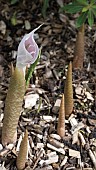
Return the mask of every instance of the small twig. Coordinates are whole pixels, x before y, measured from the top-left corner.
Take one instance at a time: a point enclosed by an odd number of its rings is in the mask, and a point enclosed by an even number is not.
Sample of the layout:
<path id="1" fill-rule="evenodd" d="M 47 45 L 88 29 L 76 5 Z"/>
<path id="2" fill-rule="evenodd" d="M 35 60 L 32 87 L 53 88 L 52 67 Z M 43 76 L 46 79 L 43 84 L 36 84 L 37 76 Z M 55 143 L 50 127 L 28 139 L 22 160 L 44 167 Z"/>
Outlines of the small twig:
<path id="1" fill-rule="evenodd" d="M 42 103 L 42 97 L 40 97 L 39 104 L 37 111 L 38 114 L 40 111 L 40 110 Z"/>
<path id="2" fill-rule="evenodd" d="M 59 80 L 59 78 L 55 70 L 53 68 L 52 70 L 53 74 L 57 81 Z"/>
<path id="3" fill-rule="evenodd" d="M 81 141 L 82 146 L 84 147 L 85 143 L 86 144 L 85 140 L 83 136 L 79 131 L 78 134 L 78 135 Z"/>
<path id="4" fill-rule="evenodd" d="M 41 156 L 43 152 L 43 149 L 41 149 L 39 153 L 35 163 L 32 169 L 33 170 L 36 168 L 37 164 L 40 159 Z"/>

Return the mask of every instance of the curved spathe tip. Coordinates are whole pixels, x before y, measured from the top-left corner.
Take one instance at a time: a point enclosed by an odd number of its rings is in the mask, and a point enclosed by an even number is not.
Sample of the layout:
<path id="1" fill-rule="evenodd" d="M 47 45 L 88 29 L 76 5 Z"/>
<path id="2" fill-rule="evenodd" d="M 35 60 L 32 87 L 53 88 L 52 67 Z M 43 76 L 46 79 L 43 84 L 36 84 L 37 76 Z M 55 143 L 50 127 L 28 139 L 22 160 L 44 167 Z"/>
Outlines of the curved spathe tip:
<path id="1" fill-rule="evenodd" d="M 38 30 L 43 24 L 41 25 L 40 26 L 36 28 L 28 34 L 25 35 L 21 41 L 18 47 L 17 56 L 17 58 L 16 67 L 20 68 L 24 68 L 25 67 L 29 64 L 33 64 L 36 60 L 38 58 L 39 50 L 38 46 L 35 41 L 34 38 L 34 32 Z"/>

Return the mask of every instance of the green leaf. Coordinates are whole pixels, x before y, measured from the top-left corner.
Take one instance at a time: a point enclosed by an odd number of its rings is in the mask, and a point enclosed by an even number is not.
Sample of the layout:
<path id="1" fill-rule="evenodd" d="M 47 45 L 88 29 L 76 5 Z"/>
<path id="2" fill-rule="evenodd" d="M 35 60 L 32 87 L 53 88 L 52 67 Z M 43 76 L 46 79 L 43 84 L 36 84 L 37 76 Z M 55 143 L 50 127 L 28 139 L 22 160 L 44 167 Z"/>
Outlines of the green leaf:
<path id="1" fill-rule="evenodd" d="M 88 1 L 86 0 L 75 0 L 79 3 L 77 4 L 85 5 L 83 6 L 88 5 Z"/>
<path id="2" fill-rule="evenodd" d="M 14 12 L 13 16 L 11 18 L 11 24 L 14 26 L 18 25 L 17 24 L 16 12 Z"/>
<path id="3" fill-rule="evenodd" d="M 12 5 L 16 4 L 19 0 L 11 0 L 11 5 Z"/>
<path id="4" fill-rule="evenodd" d="M 89 5 L 87 0 L 74 0 L 74 1 L 62 7 L 63 10 L 65 10 L 70 13 L 76 13 L 82 11 L 82 9 L 86 6 L 87 7 Z"/>
<path id="5" fill-rule="evenodd" d="M 49 0 L 43 0 L 43 1 L 42 14 L 44 18 L 46 17 L 46 13 L 47 9 L 49 6 Z"/>
<path id="6" fill-rule="evenodd" d="M 91 0 L 91 4 L 94 4 L 96 1 L 96 0 Z"/>
<path id="7" fill-rule="evenodd" d="M 60 8 L 68 12 L 69 13 L 76 13 L 81 11 L 83 7 L 81 4 L 80 6 L 77 4 L 72 4 L 74 3 L 66 5 L 63 7 Z"/>
<path id="8" fill-rule="evenodd" d="M 89 7 L 87 6 L 83 8 L 82 11 L 83 12 L 84 12 L 88 11 Z"/>
<path id="9" fill-rule="evenodd" d="M 86 20 L 86 19 L 88 12 L 87 10 L 86 12 L 82 13 L 81 14 L 78 18 L 76 22 L 76 27 L 80 27 Z"/>
<path id="10" fill-rule="evenodd" d="M 93 5 L 92 8 L 95 9 L 96 9 L 96 5 Z"/>
<path id="11" fill-rule="evenodd" d="M 40 113 L 40 111 L 42 103 L 42 97 L 40 97 L 39 104 L 37 111 L 37 113 Z"/>
<path id="12" fill-rule="evenodd" d="M 94 22 L 94 18 L 93 13 L 90 9 L 88 12 L 88 22 L 91 27 L 92 27 L 92 26 Z"/>
<path id="13" fill-rule="evenodd" d="M 93 9 L 91 9 L 95 17 L 96 17 L 96 10 L 92 8 Z"/>
<path id="14" fill-rule="evenodd" d="M 26 85 L 28 87 L 30 80 L 31 76 L 32 78 L 32 73 L 33 73 L 38 62 L 40 58 L 41 54 L 41 50 L 40 49 L 39 54 L 37 60 L 32 64 L 31 65 L 29 69 L 28 70 L 27 74 L 25 75 Z"/>

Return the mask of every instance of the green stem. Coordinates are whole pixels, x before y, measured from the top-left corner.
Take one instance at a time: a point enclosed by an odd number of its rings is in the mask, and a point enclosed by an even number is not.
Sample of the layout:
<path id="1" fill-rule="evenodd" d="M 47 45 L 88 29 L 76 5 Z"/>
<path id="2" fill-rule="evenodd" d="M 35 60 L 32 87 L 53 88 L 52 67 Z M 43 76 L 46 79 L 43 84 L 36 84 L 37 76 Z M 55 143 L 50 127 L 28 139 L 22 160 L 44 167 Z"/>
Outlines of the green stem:
<path id="1" fill-rule="evenodd" d="M 26 89 L 29 85 L 29 83 L 33 73 L 38 62 L 40 58 L 41 54 L 41 49 L 40 49 L 38 57 L 36 61 L 32 64 L 31 64 L 30 68 L 29 68 L 27 73 L 25 77 L 26 83 Z"/>

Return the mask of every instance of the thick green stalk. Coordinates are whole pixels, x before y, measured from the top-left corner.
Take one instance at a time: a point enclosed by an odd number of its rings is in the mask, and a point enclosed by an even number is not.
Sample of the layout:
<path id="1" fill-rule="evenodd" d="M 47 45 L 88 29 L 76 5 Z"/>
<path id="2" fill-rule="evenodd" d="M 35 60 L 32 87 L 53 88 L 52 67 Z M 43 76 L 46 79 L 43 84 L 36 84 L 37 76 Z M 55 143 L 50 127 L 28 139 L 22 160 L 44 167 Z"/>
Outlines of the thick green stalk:
<path id="1" fill-rule="evenodd" d="M 5 103 L 4 116 L 2 132 L 2 144 L 5 145 L 9 143 L 14 143 L 16 141 L 17 137 L 17 130 L 18 122 L 21 110 L 22 110 L 23 96 L 24 98 L 25 88 L 25 80 L 23 70 L 16 68 L 11 78 L 10 83 L 8 90 L 6 99 Z"/>

